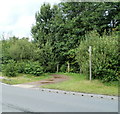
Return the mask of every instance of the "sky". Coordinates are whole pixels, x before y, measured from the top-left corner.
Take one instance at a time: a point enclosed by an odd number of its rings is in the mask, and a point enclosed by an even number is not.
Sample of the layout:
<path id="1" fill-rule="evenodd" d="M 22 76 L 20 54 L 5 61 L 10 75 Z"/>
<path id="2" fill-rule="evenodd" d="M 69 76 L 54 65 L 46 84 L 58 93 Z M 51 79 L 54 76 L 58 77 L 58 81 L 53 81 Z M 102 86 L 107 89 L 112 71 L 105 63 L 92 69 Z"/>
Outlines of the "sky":
<path id="1" fill-rule="evenodd" d="M 31 37 L 31 35 L 30 31 L 32 26 L 35 22 L 35 14 L 38 10 L 39 12 L 40 6 L 44 3 L 50 3 L 52 5 L 60 2 L 60 0 L 1 0 L 0 7 L 0 36 L 3 35 L 6 37 L 14 36 L 15 34 L 15 36 L 20 38 L 25 37 Z"/>

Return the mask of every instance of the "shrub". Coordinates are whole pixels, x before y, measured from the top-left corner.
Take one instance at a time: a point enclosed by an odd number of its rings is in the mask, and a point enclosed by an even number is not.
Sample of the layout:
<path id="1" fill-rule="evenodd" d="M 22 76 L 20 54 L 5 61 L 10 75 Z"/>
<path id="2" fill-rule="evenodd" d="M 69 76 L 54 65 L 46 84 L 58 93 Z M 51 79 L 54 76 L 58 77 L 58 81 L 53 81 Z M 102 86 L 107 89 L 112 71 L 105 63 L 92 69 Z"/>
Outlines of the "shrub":
<path id="1" fill-rule="evenodd" d="M 4 64 L 0 64 L 0 72 L 2 72 Z"/>
<path id="2" fill-rule="evenodd" d="M 67 68 L 67 67 L 64 63 L 60 68 L 61 73 L 62 72 L 66 72 Z"/>
<path id="3" fill-rule="evenodd" d="M 22 61 L 20 62 L 21 61 L 17 62 L 16 66 L 17 66 L 18 73 L 25 73 L 25 70 L 26 62 Z"/>
<path id="4" fill-rule="evenodd" d="M 99 37 L 99 36 L 96 32 L 92 32 L 92 33 L 86 36 L 86 40 L 82 41 L 80 44 L 76 53 L 76 59 L 80 67 L 82 72 L 88 75 L 89 71 L 89 55 L 88 50 L 89 46 L 92 46 L 92 77 L 96 79 L 102 79 L 104 81 L 108 81 L 106 82 L 118 80 L 118 75 L 119 67 L 118 61 L 119 57 L 118 48 L 118 35 L 116 34 L 111 35 L 113 36 L 108 36 L 104 35 L 103 37 Z"/>
<path id="5" fill-rule="evenodd" d="M 32 74 L 33 74 L 37 76 L 41 75 L 43 73 L 43 69 L 38 62 L 34 62 L 33 66 L 32 64 L 33 67 L 31 73 Z"/>
<path id="6" fill-rule="evenodd" d="M 13 61 L 9 61 L 7 65 L 6 63 L 3 68 L 3 73 L 7 76 L 16 76 L 18 72 L 19 73 L 32 74 L 38 76 L 42 74 L 43 73 L 43 69 L 40 65 L 39 62 L 24 61 L 20 61 L 16 63 L 14 62 L 16 61 L 11 60 Z"/>
<path id="7" fill-rule="evenodd" d="M 17 76 L 17 70 L 15 62 L 16 61 L 10 60 L 8 64 L 4 65 L 3 70 L 3 72 L 5 75 L 6 76 L 12 77 Z"/>
<path id="8" fill-rule="evenodd" d="M 25 67 L 24 71 L 25 69 L 25 73 L 30 74 L 32 74 L 38 76 L 42 74 L 43 73 L 43 69 L 40 65 L 39 62 L 30 62 L 26 63 Z"/>
<path id="9" fill-rule="evenodd" d="M 38 76 L 42 74 L 43 73 L 43 69 L 41 65 L 40 66 L 39 62 L 25 61 L 20 61 L 18 62 L 17 63 L 17 67 L 18 73 L 32 74 Z"/>

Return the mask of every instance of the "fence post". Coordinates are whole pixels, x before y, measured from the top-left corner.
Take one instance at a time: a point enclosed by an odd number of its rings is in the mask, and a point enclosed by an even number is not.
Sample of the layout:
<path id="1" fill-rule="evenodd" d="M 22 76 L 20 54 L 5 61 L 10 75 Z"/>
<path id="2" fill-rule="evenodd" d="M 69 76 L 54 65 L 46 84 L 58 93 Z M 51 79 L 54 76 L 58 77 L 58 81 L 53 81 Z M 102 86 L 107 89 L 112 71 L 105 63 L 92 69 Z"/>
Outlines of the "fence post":
<path id="1" fill-rule="evenodd" d="M 89 76 L 90 74 L 89 78 L 91 82 L 92 79 L 92 71 L 91 66 L 92 68 L 91 56 L 91 46 L 89 46 L 89 51 L 88 49 L 89 53 Z"/>
<path id="2" fill-rule="evenodd" d="M 59 64 L 57 64 L 57 74 L 59 71 Z"/>

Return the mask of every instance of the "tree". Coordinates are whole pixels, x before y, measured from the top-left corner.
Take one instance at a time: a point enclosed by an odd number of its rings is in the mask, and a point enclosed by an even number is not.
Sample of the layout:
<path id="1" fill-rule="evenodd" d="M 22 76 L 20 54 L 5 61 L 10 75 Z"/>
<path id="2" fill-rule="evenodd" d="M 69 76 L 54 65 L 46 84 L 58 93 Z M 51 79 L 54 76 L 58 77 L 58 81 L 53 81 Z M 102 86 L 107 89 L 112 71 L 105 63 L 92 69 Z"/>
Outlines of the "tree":
<path id="1" fill-rule="evenodd" d="M 98 32 L 100 36 L 102 36 L 104 32 L 108 35 L 112 34 L 113 29 L 118 30 L 119 30 L 119 3 L 115 2 L 117 3 L 88 2 L 82 3 L 84 2 L 61 2 L 61 3 L 52 7 L 48 4 L 43 4 L 40 9 L 35 15 L 36 19 L 36 24 L 32 27 L 31 32 L 35 42 L 37 43 L 40 50 L 45 48 L 46 44 L 49 43 L 52 47 L 52 55 L 53 55 L 55 59 L 54 61 L 61 66 L 64 64 L 69 63 L 75 66 L 77 65 L 74 54 L 76 49 L 79 45 L 79 44 L 86 39 L 85 35 L 94 30 Z M 110 26 L 113 24 L 115 26 Z"/>
<path id="2" fill-rule="evenodd" d="M 36 52 L 36 60 L 39 61 L 40 64 L 43 68 L 44 72 L 55 72 L 56 70 L 56 63 L 54 53 L 51 51 L 53 50 L 52 47 L 48 41 L 43 47 L 39 49 L 38 47 L 38 50 Z"/>
<path id="3" fill-rule="evenodd" d="M 120 14 L 120 2 L 78 2 L 63 2 L 62 4 L 61 2 L 62 8 L 62 10 L 65 16 L 66 20 L 70 21 L 69 22 L 69 23 L 73 23 L 74 26 L 71 26 L 71 30 L 75 30 L 73 32 L 73 34 L 77 33 L 77 35 L 82 35 L 87 34 L 85 33 L 93 30 L 97 30 L 97 32 L 101 35 L 106 31 L 107 34 L 110 34 L 113 30 L 113 28 L 119 29 L 117 28 L 120 24 L 120 18 L 119 20 Z"/>
<path id="4" fill-rule="evenodd" d="M 27 40 L 29 39 L 24 38 L 22 39 L 20 39 L 10 44 L 10 46 L 7 50 L 8 54 L 10 58 L 16 61 L 23 60 L 28 60 L 33 59 L 35 55 L 34 56 L 34 51 L 35 47 L 33 43 L 32 45 L 32 43 Z"/>
<path id="5" fill-rule="evenodd" d="M 39 45 L 40 47 L 46 44 L 46 42 L 49 40 L 48 35 L 49 37 L 50 27 L 50 21 L 53 15 L 52 16 L 52 12 L 50 4 L 43 4 L 40 9 L 40 11 L 38 11 L 35 15 L 36 23 L 32 28 L 31 30 L 32 34 L 33 37 L 35 42 L 39 42 Z"/>

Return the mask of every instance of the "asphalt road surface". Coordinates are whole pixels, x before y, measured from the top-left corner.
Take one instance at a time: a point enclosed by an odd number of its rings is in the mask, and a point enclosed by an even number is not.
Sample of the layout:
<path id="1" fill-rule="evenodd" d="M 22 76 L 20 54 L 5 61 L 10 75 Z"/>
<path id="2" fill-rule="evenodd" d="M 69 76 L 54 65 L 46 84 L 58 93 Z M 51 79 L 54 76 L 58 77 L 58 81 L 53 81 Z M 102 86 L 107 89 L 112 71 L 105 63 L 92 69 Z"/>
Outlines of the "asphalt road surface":
<path id="1" fill-rule="evenodd" d="M 15 87 L 7 85 L 2 85 L 2 101 L 0 101 L 2 105 L 2 112 L 118 112 L 118 101 L 116 100 L 105 99 L 95 98 L 93 96 L 93 98 L 86 96 L 81 96 L 69 95 L 65 94 L 48 92 L 42 91 L 35 89 L 31 89 Z"/>

